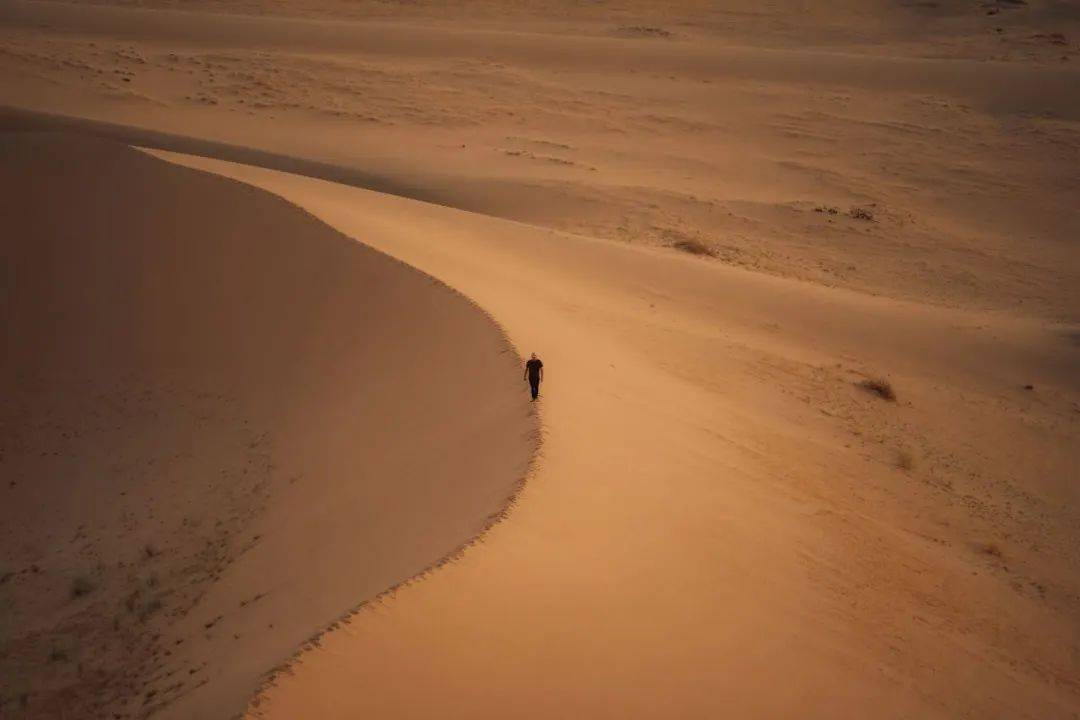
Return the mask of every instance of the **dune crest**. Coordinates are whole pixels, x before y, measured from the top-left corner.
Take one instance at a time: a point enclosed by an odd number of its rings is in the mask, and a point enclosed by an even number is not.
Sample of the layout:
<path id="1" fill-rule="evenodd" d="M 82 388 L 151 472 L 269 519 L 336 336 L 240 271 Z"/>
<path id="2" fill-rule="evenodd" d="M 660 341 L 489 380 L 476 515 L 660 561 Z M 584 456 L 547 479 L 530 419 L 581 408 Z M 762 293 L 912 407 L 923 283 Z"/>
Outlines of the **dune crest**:
<path id="1" fill-rule="evenodd" d="M 669 251 L 638 248 L 537 228 L 266 169 L 163 153 L 168 159 L 233 177 L 279 194 L 339 229 L 442 279 L 493 312 L 518 346 L 538 350 L 546 365 L 544 452 L 512 521 L 496 527 L 480 550 L 353 618 L 348 631 L 331 633 L 256 700 L 248 716 L 265 719 L 386 717 L 533 718 L 807 717 L 950 718 L 959 716 L 1069 718 L 1080 704 L 1073 630 L 1077 614 L 1075 445 L 1078 351 L 1074 326 L 894 300 L 753 273 Z"/>

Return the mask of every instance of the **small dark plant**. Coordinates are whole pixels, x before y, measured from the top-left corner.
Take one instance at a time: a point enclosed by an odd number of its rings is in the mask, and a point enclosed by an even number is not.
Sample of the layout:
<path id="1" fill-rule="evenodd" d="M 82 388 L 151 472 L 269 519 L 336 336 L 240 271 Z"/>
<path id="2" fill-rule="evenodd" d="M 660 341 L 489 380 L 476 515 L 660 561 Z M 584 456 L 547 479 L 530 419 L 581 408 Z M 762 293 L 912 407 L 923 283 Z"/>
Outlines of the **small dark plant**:
<path id="1" fill-rule="evenodd" d="M 674 242 L 671 246 L 677 249 L 695 255 L 712 257 L 716 257 L 716 252 L 712 248 L 698 240 L 694 239 L 685 239 Z"/>
<path id="2" fill-rule="evenodd" d="M 79 576 L 73 580 L 71 588 L 71 594 L 73 598 L 77 598 L 85 596 L 94 591 L 96 587 L 92 580 L 85 576 Z"/>
<path id="3" fill-rule="evenodd" d="M 895 402 L 897 398 L 894 390 L 889 381 L 883 378 L 871 378 L 859 382 L 858 386 L 867 391 L 872 393 L 885 400 Z"/>

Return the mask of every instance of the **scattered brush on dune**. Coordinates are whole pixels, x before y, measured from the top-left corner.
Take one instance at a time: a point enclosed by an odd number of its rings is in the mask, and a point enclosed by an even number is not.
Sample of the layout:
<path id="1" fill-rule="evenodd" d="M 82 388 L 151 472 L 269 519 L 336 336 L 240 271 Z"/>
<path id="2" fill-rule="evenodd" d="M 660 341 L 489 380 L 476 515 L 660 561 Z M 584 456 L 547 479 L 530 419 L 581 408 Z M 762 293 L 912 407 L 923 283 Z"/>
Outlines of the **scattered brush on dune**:
<path id="1" fill-rule="evenodd" d="M 71 588 L 71 597 L 76 598 L 86 596 L 95 590 L 96 584 L 90 578 L 83 576 L 79 576 L 73 580 Z"/>
<path id="2" fill-rule="evenodd" d="M 857 382 L 857 386 L 888 401 L 895 402 L 897 398 L 894 390 L 890 382 L 883 378 L 872 378 Z"/>
<path id="3" fill-rule="evenodd" d="M 637 25 L 639 26 L 624 26 L 617 29 L 616 34 L 620 36 L 642 38 L 671 38 L 675 35 L 670 31 L 661 27 Z"/>
<path id="4" fill-rule="evenodd" d="M 975 548 L 977 552 L 1000 560 L 1004 560 L 1004 552 L 997 543 L 993 542 L 978 543 Z"/>
<path id="5" fill-rule="evenodd" d="M 712 257 L 716 257 L 717 254 L 715 250 L 701 241 L 694 239 L 683 239 L 672 243 L 671 247 L 693 255 Z"/>

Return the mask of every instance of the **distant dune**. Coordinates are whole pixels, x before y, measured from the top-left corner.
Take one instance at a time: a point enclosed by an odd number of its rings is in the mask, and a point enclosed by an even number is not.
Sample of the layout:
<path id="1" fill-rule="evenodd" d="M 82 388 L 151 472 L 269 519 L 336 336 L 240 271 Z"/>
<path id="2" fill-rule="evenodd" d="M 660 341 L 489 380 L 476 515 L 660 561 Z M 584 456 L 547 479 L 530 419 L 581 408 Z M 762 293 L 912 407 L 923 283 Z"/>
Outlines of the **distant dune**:
<path id="1" fill-rule="evenodd" d="M 282 200 L 239 184 L 169 165 L 119 144 L 54 135 L 9 133 L 0 136 L 0 211 L 5 223 L 1 252 L 0 457 L 0 584 L 3 601 L 0 653 L 0 713 L 5 717 L 133 717 L 160 710 L 177 717 L 229 717 L 240 711 L 265 674 L 284 661 L 303 643 L 357 605 L 428 568 L 486 528 L 516 493 L 534 446 L 535 423 L 517 379 L 517 358 L 493 322 L 461 296 L 426 276 L 336 233 Z"/>

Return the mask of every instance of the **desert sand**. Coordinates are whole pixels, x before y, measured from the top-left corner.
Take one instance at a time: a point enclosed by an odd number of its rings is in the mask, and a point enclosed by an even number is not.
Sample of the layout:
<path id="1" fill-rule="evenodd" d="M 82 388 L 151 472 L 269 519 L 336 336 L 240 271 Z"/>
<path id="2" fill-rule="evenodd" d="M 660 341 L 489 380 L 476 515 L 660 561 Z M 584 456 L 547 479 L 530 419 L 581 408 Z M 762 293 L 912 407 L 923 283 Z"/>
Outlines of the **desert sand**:
<path id="1" fill-rule="evenodd" d="M 43 717 L 231 716 L 241 711 L 274 657 L 278 663 L 351 608 L 436 564 L 493 521 L 516 491 L 532 452 L 533 418 L 513 379 L 518 365 L 498 327 L 464 298 L 420 273 L 335 233 L 296 208 L 236 183 L 171 166 L 117 143 L 43 134 L 8 133 L 2 136 L 4 338 L 3 369 L 3 643 L 0 655 L 4 715 Z"/>
<path id="2" fill-rule="evenodd" d="M 143 147 L 157 183 L 248 190 L 244 204 L 201 202 L 206 229 L 230 227 L 261 247 L 263 206 L 304 220 L 295 245 L 334 243 L 393 270 L 402 298 L 450 295 L 461 315 L 433 316 L 434 299 L 414 312 L 476 383 L 462 394 L 488 432 L 483 441 L 432 446 L 422 478 L 444 490 L 439 498 L 397 485 L 401 467 L 357 477 L 372 448 L 340 441 L 325 452 L 327 493 L 401 491 L 382 551 L 349 566 L 331 553 L 313 569 L 303 543 L 368 542 L 350 520 L 362 504 L 335 506 L 336 530 L 299 520 L 313 499 L 279 481 L 230 538 L 234 549 L 253 531 L 261 566 L 241 553 L 178 625 L 222 662 L 197 691 L 175 690 L 160 717 L 229 717 L 245 707 L 250 718 L 958 717 L 1069 718 L 1080 716 L 1080 448 L 1080 258 L 1078 10 L 1066 3 L 562 3 L 258 2 L 57 5 L 14 1 L 0 8 L 4 128 L 64 131 L 46 157 L 95 151 L 136 163 L 116 142 Z M 255 596 L 269 567 L 309 588 L 287 594 L 298 619 L 286 630 L 263 614 L 236 637 L 214 634 L 215 599 Z M 328 380 L 323 394 L 268 400 L 266 382 L 236 381 L 268 425 L 299 412 L 324 419 L 353 412 L 353 398 Z M 335 356 L 325 335 L 276 354 L 285 374 Z M 530 414 L 517 360 L 536 351 L 548 372 L 537 415 Z M 430 386 L 429 372 L 404 372 L 424 350 L 409 344 L 409 362 L 388 363 L 414 399 Z M 360 609 L 278 673 L 274 671 L 306 638 L 355 607 Z M 538 417 L 542 442 L 506 521 L 490 525 L 525 473 Z M 38 684 L 75 664 L 38 656 L 25 675 Z M 274 244 L 244 253 L 287 276 L 290 264 Z M 458 432 L 477 431 L 417 406 L 401 414 Z M 143 664 L 161 693 L 175 661 L 149 655 Z M 297 325 L 325 313 L 315 292 L 289 316 Z M 451 447 L 460 463 L 484 463 L 485 479 L 441 465 Z M 48 608 L 33 605 L 46 639 L 60 627 Z M 82 214 L 121 197 L 101 186 Z M 225 369 L 190 360 L 191 379 Z M 12 177 L 34 177 L 32 151 Z M 379 596 L 435 562 L 437 570 Z M 137 714 L 144 697 L 117 694 Z M 354 316 L 336 309 L 333 328 Z"/>

